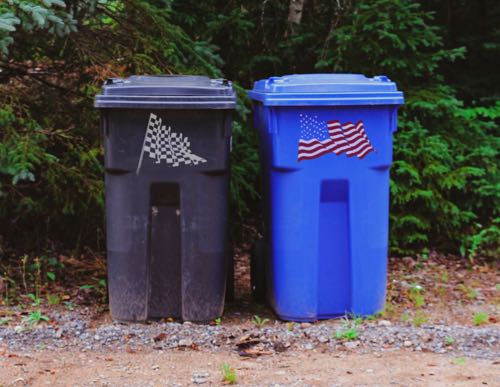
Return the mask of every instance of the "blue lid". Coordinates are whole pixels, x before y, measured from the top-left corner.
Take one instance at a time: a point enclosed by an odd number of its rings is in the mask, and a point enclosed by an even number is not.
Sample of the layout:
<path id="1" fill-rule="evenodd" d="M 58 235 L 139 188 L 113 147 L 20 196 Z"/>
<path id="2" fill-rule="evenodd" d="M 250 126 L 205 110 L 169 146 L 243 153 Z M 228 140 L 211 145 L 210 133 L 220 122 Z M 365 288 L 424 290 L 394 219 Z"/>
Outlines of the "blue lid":
<path id="1" fill-rule="evenodd" d="M 117 78 L 107 80 L 103 86 L 102 93 L 95 97 L 95 107 L 102 108 L 165 108 L 188 109 L 198 108 L 227 109 L 235 109 L 236 97 L 231 82 L 224 79 L 211 79 L 205 76 L 163 75 L 153 76 L 132 76 L 128 78 Z"/>
<path id="2" fill-rule="evenodd" d="M 282 106 L 291 105 L 295 106 L 316 105 L 400 105 L 404 103 L 403 93 L 397 90 L 397 85 L 385 76 L 377 76 L 370 78 L 360 74 L 306 74 L 302 75 L 287 75 L 280 77 L 273 77 L 255 82 L 253 90 L 249 91 L 249 97 L 268 106 Z"/>

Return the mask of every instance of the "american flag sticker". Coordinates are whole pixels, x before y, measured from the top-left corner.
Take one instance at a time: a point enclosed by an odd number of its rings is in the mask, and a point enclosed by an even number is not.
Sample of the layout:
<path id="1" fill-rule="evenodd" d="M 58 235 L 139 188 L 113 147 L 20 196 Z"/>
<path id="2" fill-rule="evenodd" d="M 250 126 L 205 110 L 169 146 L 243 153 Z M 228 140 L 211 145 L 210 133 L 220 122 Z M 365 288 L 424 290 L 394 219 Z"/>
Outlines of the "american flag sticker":
<path id="1" fill-rule="evenodd" d="M 192 153 L 189 138 L 180 133 L 173 132 L 170 126 L 163 125 L 162 118 L 152 113 L 151 112 L 147 126 L 136 172 L 138 175 L 143 163 L 144 155 L 149 158 L 154 160 L 156 164 L 164 163 L 173 167 L 178 167 L 181 165 L 196 165 L 207 162 L 207 160 Z"/>
<path id="2" fill-rule="evenodd" d="M 300 114 L 300 137 L 298 147 L 298 161 L 314 159 L 328 153 L 333 153 L 336 155 L 344 154 L 349 157 L 355 156 L 362 159 L 375 150 L 368 137 L 365 131 L 363 121 L 359 121 L 354 124 L 350 122 L 342 123 L 337 120 L 323 121 L 318 119 L 317 115 Z"/>

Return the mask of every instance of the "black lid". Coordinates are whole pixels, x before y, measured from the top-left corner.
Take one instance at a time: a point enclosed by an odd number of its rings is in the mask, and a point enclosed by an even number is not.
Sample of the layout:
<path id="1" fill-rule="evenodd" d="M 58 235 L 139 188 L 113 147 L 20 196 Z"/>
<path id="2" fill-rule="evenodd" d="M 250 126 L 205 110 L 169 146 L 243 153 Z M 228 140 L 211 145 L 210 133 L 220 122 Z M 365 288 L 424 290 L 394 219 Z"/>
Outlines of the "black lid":
<path id="1" fill-rule="evenodd" d="M 235 109 L 236 97 L 230 81 L 223 79 L 211 79 L 205 76 L 161 75 L 155 76 L 132 76 L 128 78 L 117 78 L 107 80 L 103 86 L 102 93 L 96 96 L 94 106 L 98 108 L 165 108 L 188 109 Z"/>

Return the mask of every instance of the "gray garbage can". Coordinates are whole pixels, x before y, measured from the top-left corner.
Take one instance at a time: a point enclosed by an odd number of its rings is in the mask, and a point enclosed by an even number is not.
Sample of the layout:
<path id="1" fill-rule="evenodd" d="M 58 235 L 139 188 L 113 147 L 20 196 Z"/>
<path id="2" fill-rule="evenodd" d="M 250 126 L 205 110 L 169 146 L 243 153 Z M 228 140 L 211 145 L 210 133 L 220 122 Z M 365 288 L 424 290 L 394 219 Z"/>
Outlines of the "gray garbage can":
<path id="1" fill-rule="evenodd" d="M 230 82 L 226 80 L 213 80 L 203 76 L 133 76 L 129 78 L 108 80 L 95 100 L 95 106 L 101 110 L 101 126 L 104 138 L 105 160 L 108 282 L 111 315 L 115 320 L 140 321 L 170 317 L 196 321 L 212 320 L 222 314 L 226 284 L 226 275 L 231 255 L 227 235 L 228 213 L 229 159 L 232 113 L 235 106 L 235 95 Z"/>

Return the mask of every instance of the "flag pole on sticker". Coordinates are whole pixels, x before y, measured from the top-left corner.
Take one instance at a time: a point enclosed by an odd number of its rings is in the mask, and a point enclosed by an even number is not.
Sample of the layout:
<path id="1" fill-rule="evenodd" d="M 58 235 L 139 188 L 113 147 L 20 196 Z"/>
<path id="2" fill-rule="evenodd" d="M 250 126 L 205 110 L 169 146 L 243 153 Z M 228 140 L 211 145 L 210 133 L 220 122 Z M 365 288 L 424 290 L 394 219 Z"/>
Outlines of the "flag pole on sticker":
<path id="1" fill-rule="evenodd" d="M 140 156 L 136 172 L 137 176 L 139 174 L 142 164 L 143 160 L 143 156 L 145 151 L 150 152 L 152 148 L 156 142 L 157 124 L 157 116 L 151 112 L 149 119 L 144 138 Z"/>

